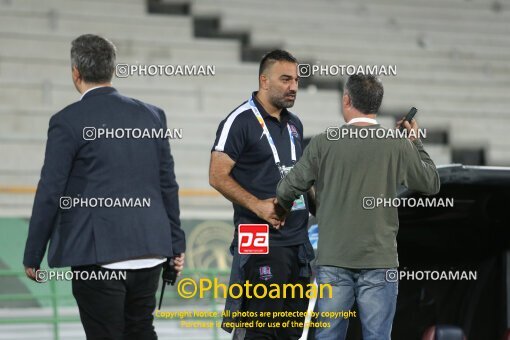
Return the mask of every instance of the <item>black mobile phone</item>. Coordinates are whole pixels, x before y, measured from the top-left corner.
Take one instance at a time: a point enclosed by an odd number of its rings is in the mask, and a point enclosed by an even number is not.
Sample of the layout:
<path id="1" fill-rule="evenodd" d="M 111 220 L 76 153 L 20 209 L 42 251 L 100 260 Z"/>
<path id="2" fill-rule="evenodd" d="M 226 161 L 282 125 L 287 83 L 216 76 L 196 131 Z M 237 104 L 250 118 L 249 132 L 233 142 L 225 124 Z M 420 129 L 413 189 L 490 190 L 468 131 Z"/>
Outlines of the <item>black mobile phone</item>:
<path id="1" fill-rule="evenodd" d="M 414 107 L 413 106 L 405 117 L 404 120 L 400 126 L 399 130 L 402 131 L 403 131 L 404 127 L 404 121 L 406 121 L 410 123 L 416 114 L 418 110 Z"/>

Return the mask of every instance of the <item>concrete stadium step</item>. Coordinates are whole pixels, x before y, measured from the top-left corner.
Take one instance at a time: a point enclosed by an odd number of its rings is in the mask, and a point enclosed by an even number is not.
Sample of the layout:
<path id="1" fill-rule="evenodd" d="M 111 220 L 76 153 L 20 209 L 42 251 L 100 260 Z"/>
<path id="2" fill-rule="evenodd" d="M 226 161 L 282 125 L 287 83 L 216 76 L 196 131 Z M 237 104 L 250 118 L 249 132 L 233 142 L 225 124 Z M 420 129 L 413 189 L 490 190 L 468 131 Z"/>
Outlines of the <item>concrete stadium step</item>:
<path id="1" fill-rule="evenodd" d="M 489 121 L 485 121 L 481 119 L 471 119 L 466 117 L 457 121 L 450 121 L 450 136 L 452 144 L 460 144 L 467 141 L 480 140 L 486 141 L 491 147 L 499 145 L 504 145 L 508 148 L 510 143 L 506 137 L 508 134 L 508 130 L 510 127 L 510 120 L 502 118 L 504 119 L 493 118 Z M 490 130 L 490 134 L 486 132 Z"/>
<path id="2" fill-rule="evenodd" d="M 481 48 L 475 45 L 467 45 L 463 46 L 457 45 L 443 45 L 437 44 L 432 41 L 427 44 L 427 48 L 419 48 L 414 41 L 410 41 L 409 46 L 403 46 L 399 48 L 379 48 L 375 47 L 370 44 L 356 46 L 344 43 L 340 37 L 335 43 L 339 45 L 332 45 L 332 42 L 328 41 L 315 40 L 315 42 L 301 43 L 302 42 L 285 41 L 285 46 L 294 51 L 294 50 L 305 47 L 312 48 L 318 55 L 322 55 L 321 50 L 331 50 L 331 46 L 338 46 L 345 50 L 345 46 L 349 46 L 346 52 L 351 53 L 356 53 L 360 55 L 368 54 L 375 49 L 377 50 L 377 59 L 392 57 L 395 61 L 394 63 L 399 64 L 405 59 L 411 59 L 417 63 L 421 61 L 426 62 L 429 58 L 449 60 L 453 57 L 468 59 L 480 59 L 501 62 L 510 55 L 510 49 L 500 48 Z"/>
<path id="3" fill-rule="evenodd" d="M 403 97 L 396 95 L 385 95 L 382 105 L 382 111 L 389 112 L 397 107 L 409 108 L 414 106 L 425 112 L 431 112 L 431 114 L 445 110 L 455 110 L 459 112 L 468 112 L 472 110 L 474 106 L 478 106 L 475 110 L 480 111 L 483 107 L 483 98 L 473 98 L 468 96 L 467 94 L 463 101 L 460 97 L 458 101 L 453 101 L 448 98 L 439 98 L 434 96 L 426 97 L 416 95 L 409 98 Z M 508 111 L 508 105 L 506 101 L 500 102 L 486 102 L 486 107 L 487 111 L 492 111 L 504 113 Z"/>
<path id="4" fill-rule="evenodd" d="M 463 86 L 473 83 L 483 86 L 493 87 L 502 86 L 510 86 L 510 80 L 508 74 L 510 74 L 510 67 L 506 69 L 501 67 L 498 71 L 493 70 L 488 64 L 484 69 L 475 67 L 471 72 L 467 71 L 467 66 L 463 69 L 455 68 L 450 69 L 445 67 L 439 68 L 434 67 L 430 69 L 415 69 L 402 65 L 397 65 L 397 77 L 394 79 L 386 76 L 383 80 L 385 85 L 387 81 L 397 80 L 405 84 L 414 83 L 422 83 L 432 87 L 438 84 L 442 84 L 450 86 Z"/>
<path id="5" fill-rule="evenodd" d="M 175 60 L 185 60 L 189 63 L 200 62 L 211 64 L 218 60 L 223 63 L 239 61 L 239 42 L 227 40 L 196 39 L 188 41 L 177 41 L 164 43 L 147 38 L 140 40 L 130 39 L 118 39 L 113 42 L 117 45 L 118 62 L 121 63 L 140 59 L 145 60 L 155 57 L 164 58 L 171 57 Z M 69 55 L 71 41 L 76 37 L 74 35 L 60 36 L 41 34 L 0 33 L 0 43 L 3 47 L 0 51 L 0 58 L 7 57 L 16 57 L 37 56 L 42 59 L 62 59 Z"/>
<path id="6" fill-rule="evenodd" d="M 484 0 L 470 0 L 468 4 L 466 4 L 466 0 L 450 0 L 446 2 L 439 0 L 430 1 L 430 6 L 436 8 L 443 8 L 458 9 L 459 5 L 463 5 L 462 9 L 467 7 L 465 6 L 468 5 L 468 8 L 474 10 L 486 10 L 490 8 L 490 3 L 488 3 Z M 394 5 L 402 5 L 409 6 L 414 5 L 418 8 L 429 5 L 429 3 L 424 3 L 419 0 L 382 0 L 377 3 L 385 4 L 389 6 Z M 508 0 L 503 0 L 502 3 L 508 3 Z"/>
<path id="7" fill-rule="evenodd" d="M 305 31 L 302 34 L 308 34 L 308 40 L 306 36 L 297 43 L 290 38 L 298 32 L 283 32 L 271 27 L 265 27 L 253 29 L 253 44 L 261 44 L 270 40 L 274 44 L 283 44 L 292 50 L 297 45 L 304 45 L 312 47 L 317 52 L 326 47 L 333 45 L 341 46 L 348 51 L 357 50 L 368 53 L 368 49 L 376 50 L 380 53 L 396 55 L 396 59 L 407 56 L 414 58 L 425 58 L 428 53 L 448 58 L 466 55 L 497 60 L 510 54 L 510 49 L 506 47 L 510 41 L 507 37 L 487 37 L 481 35 L 477 37 L 469 36 L 458 38 L 456 33 L 451 33 L 449 38 L 445 37 L 438 39 L 434 37 L 434 33 L 425 33 L 415 32 L 405 39 L 401 37 L 398 43 L 388 43 L 388 39 L 394 39 L 395 33 L 384 35 L 379 33 L 374 38 L 374 34 L 357 32 L 351 35 L 347 32 L 336 33 L 330 32 L 326 33 Z"/>
<path id="8" fill-rule="evenodd" d="M 131 88 L 118 86 L 119 90 L 127 96 L 131 96 L 160 107 L 170 113 L 170 108 L 174 107 L 180 110 L 200 111 L 205 110 L 223 115 L 233 110 L 250 96 L 252 89 L 240 90 L 225 92 L 220 88 L 211 88 L 200 92 L 189 89 L 183 89 L 168 91 L 143 88 Z M 26 102 L 26 98 L 31 98 L 32 104 L 50 105 L 54 107 L 64 107 L 78 100 L 80 95 L 68 84 L 40 84 L 29 82 L 4 82 L 0 80 L 0 102 L 15 106 L 21 106 Z M 321 91 L 317 92 L 301 91 L 294 110 L 298 112 L 339 112 L 338 91 Z"/>
<path id="9" fill-rule="evenodd" d="M 394 40 L 396 32 L 390 31 L 376 32 L 344 29 L 340 32 L 322 29 L 309 29 L 304 27 L 290 28 L 280 25 L 278 26 L 269 26 L 253 27 L 251 37 L 252 44 L 272 44 L 277 45 L 281 44 L 292 43 L 294 34 L 300 36 L 299 44 L 327 45 L 336 44 L 341 46 L 356 47 L 367 47 L 367 41 L 371 41 L 368 45 L 373 49 L 396 52 L 404 50 L 431 51 L 462 49 L 475 50 L 481 47 L 490 50 L 492 55 L 502 49 L 508 53 L 507 45 L 510 41 L 509 36 L 492 36 L 472 34 L 460 35 L 455 32 L 448 33 L 411 31 L 407 30 L 399 34 L 399 40 Z"/>
<path id="10" fill-rule="evenodd" d="M 441 165 L 450 164 L 452 163 L 451 156 L 451 149 L 449 146 L 432 144 L 425 144 L 425 148 L 436 165 Z"/>
<path id="11" fill-rule="evenodd" d="M 426 115 L 430 117 L 437 117 L 449 120 L 450 123 L 454 123 L 458 120 L 461 120 L 465 118 L 471 118 L 476 119 L 481 122 L 493 120 L 491 119 L 495 118 L 510 119 L 510 115 L 507 115 L 508 111 L 508 108 L 503 108 L 499 110 L 492 110 L 488 107 L 484 107 L 480 105 L 481 106 L 472 107 L 468 109 L 464 109 L 457 107 L 448 106 L 426 112 Z"/>
<path id="12" fill-rule="evenodd" d="M 510 152 L 508 148 L 508 144 L 506 146 L 499 149 L 491 148 L 488 149 L 486 155 L 487 160 L 487 164 L 501 166 L 510 166 Z"/>
<path id="13" fill-rule="evenodd" d="M 377 51 L 377 56 L 374 56 L 373 51 L 352 49 L 337 45 L 326 47 L 319 49 L 312 46 L 302 46 L 298 44 L 287 45 L 286 43 L 285 47 L 294 54 L 300 56 L 300 60 L 316 60 L 325 65 L 332 64 L 373 65 L 398 65 L 409 69 L 418 65 L 423 68 L 427 69 L 432 69 L 436 68 L 441 69 L 448 68 L 459 69 L 472 72 L 478 69 L 483 70 L 487 67 L 486 65 L 490 63 L 492 68 L 502 69 L 508 72 L 508 64 L 503 58 L 498 55 L 491 59 L 485 57 L 482 59 L 471 53 L 455 52 L 444 52 L 440 54 L 432 52 L 419 52 L 413 53 L 409 52 L 404 55 L 396 55 L 390 51 Z"/>
<path id="14" fill-rule="evenodd" d="M 15 114 L 1 114 L 2 124 L 0 126 L 0 138 L 8 136 L 18 136 L 20 138 L 27 135 L 27 139 L 45 139 L 49 123 L 49 117 L 40 115 L 35 115 L 19 116 Z M 183 135 L 183 139 L 193 139 L 200 136 L 208 135 L 208 131 L 212 131 L 213 137 L 220 120 L 215 121 L 211 120 L 200 121 L 200 125 L 184 116 L 167 116 L 167 124 L 169 129 L 182 129 Z M 174 141 L 178 144 L 180 142 Z"/>
<path id="15" fill-rule="evenodd" d="M 152 65 L 171 66 L 169 73 L 177 67 L 198 67 L 202 66 L 204 69 L 208 66 L 214 67 L 215 74 L 211 75 L 186 76 L 174 75 L 153 75 L 148 74 L 134 75 L 124 78 L 120 78 L 114 75 L 113 81 L 115 85 L 140 86 L 159 89 L 175 88 L 193 86 L 196 88 L 204 88 L 219 87 L 223 88 L 227 91 L 231 89 L 242 88 L 258 88 L 258 71 L 254 65 L 250 65 L 246 68 L 241 65 L 221 65 L 217 64 L 207 65 L 200 65 L 188 63 L 176 63 L 169 59 L 163 63 L 145 62 L 139 61 L 133 65 L 140 65 L 147 66 Z M 0 78 L 3 81 L 15 81 L 19 79 L 30 79 L 35 82 L 47 81 L 64 84 L 69 83 L 72 87 L 70 60 L 62 61 L 64 60 L 22 60 L 13 57 L 0 59 Z"/>
<path id="16" fill-rule="evenodd" d="M 183 40 L 191 40 L 193 36 L 193 24 L 190 17 L 178 16 L 171 17 L 167 16 L 165 22 L 158 20 L 152 20 L 151 16 L 135 17 L 107 16 L 103 13 L 99 16 L 93 16 L 80 13 L 56 13 L 46 10 L 38 9 L 24 10 L 3 8 L 0 12 L 0 32 L 5 33 L 48 34 L 71 35 L 78 36 L 83 34 L 83 27 L 93 24 L 94 32 L 100 32 L 112 40 L 133 38 L 138 39 L 143 39 L 149 36 L 154 40 L 166 41 Z"/>
<path id="17" fill-rule="evenodd" d="M 388 18 L 393 18 L 394 26 L 398 27 L 403 26 L 421 30 L 476 32 L 490 34 L 503 35 L 510 32 L 508 25 L 505 25 L 505 17 L 487 11 L 486 20 L 479 19 L 482 15 L 476 11 L 471 11 L 472 16 L 478 19 L 472 20 L 464 18 L 458 13 L 458 9 L 446 13 L 447 19 L 440 14 L 445 12 L 441 9 L 431 13 L 425 9 L 406 11 L 399 11 L 398 9 L 381 7 L 370 9 L 373 3 L 363 8 L 349 10 L 338 6 L 334 6 L 328 10 L 321 9 L 317 6 L 301 9 L 292 4 L 293 11 L 287 11 L 289 7 L 282 3 L 278 5 L 271 3 L 272 12 L 267 12 L 266 7 L 253 3 L 242 4 L 238 2 L 228 1 L 194 1 L 192 9 L 194 15 L 204 15 L 223 14 L 222 26 L 229 29 L 237 27 L 245 27 L 251 22 L 257 21 L 258 26 L 268 22 L 293 22 L 297 21 L 303 24 L 314 22 L 313 18 L 321 17 L 320 22 L 324 27 L 335 27 L 340 19 L 346 26 L 360 19 L 370 20 L 371 24 L 381 27 L 391 27 L 388 23 Z"/>
<path id="18" fill-rule="evenodd" d="M 26 139 L 20 138 L 17 140 L 9 140 L 3 139 L 0 145 L 0 158 L 2 161 L 0 164 L 0 171 L 15 171 L 19 170 L 26 171 L 39 171 L 43 163 L 45 147 L 45 141 L 41 139 L 39 143 Z M 201 139 L 197 141 L 192 139 L 185 142 L 181 140 L 171 142 L 172 153 L 176 160 L 176 167 L 180 166 L 180 159 L 187 159 L 187 156 L 196 153 L 200 153 L 204 155 L 204 160 L 190 158 L 196 164 L 204 161 L 204 168 L 208 168 L 209 154 L 214 142 L 214 138 L 205 140 Z M 190 170 L 187 174 L 193 174 L 192 166 Z M 210 134 L 215 136 L 215 130 Z M 23 158 L 18 156 L 23 154 Z"/>
<path id="19" fill-rule="evenodd" d="M 406 97 L 408 98 L 413 96 L 423 98 L 423 99 L 432 98 L 439 100 L 446 99 L 448 98 L 451 102 L 459 102 L 467 100 L 474 102 L 486 100 L 487 101 L 500 100 L 503 102 L 510 103 L 510 98 L 504 94 L 509 92 L 506 89 L 497 87 L 496 88 L 486 87 L 485 88 L 477 87 L 476 84 L 466 84 L 467 86 L 461 87 L 437 85 L 432 87 L 422 83 L 408 84 L 405 86 L 397 82 L 386 82 L 385 84 L 384 99 L 392 98 L 393 96 Z"/>
<path id="20" fill-rule="evenodd" d="M 450 20 L 472 19 L 489 20 L 499 16 L 492 11 L 489 5 L 474 4 L 462 2 L 464 6 L 458 6 L 451 2 L 434 2 L 425 4 L 414 2 L 410 4 L 403 2 L 392 2 L 388 1 L 355 3 L 343 2 L 320 1 L 308 2 L 303 1 L 297 2 L 288 0 L 280 1 L 276 4 L 268 0 L 259 1 L 257 6 L 254 4 L 244 4 L 231 0 L 222 0 L 218 1 L 208 0 L 193 1 L 193 9 L 200 10 L 210 9 L 212 11 L 216 10 L 213 5 L 222 10 L 239 10 L 244 8 L 247 11 L 263 11 L 265 7 L 262 5 L 271 6 L 276 13 L 281 14 L 283 18 L 289 17 L 296 14 L 301 15 L 305 14 L 332 17 L 335 15 L 348 14 L 352 16 L 364 14 L 374 11 L 379 13 L 383 13 L 388 16 L 394 13 L 405 13 L 409 16 L 418 13 L 423 13 L 423 17 L 430 17 L 444 20 Z M 294 11 L 285 11 L 290 5 Z M 508 16 L 507 12 L 502 14 L 503 18 Z M 341 13 L 335 13 L 334 10 L 341 10 Z M 452 13 L 457 15 L 452 17 Z"/>
<path id="21" fill-rule="evenodd" d="M 447 59 L 435 58 L 432 53 L 428 53 L 423 62 L 419 61 L 415 63 L 406 59 L 390 58 L 374 58 L 366 54 L 356 56 L 355 54 L 337 52 L 322 51 L 320 55 L 311 53 L 310 51 L 302 51 L 302 60 L 320 65 L 336 65 L 340 64 L 347 65 L 397 65 L 397 76 L 408 73 L 411 74 L 431 72 L 429 74 L 445 73 L 444 78 L 448 79 L 449 75 L 463 73 L 474 74 L 474 82 L 478 74 L 488 76 L 496 75 L 501 73 L 505 76 L 510 73 L 510 66 L 504 62 L 473 59 L 465 59 L 458 57 L 453 54 Z M 432 59 L 428 60 L 429 55 Z M 419 68 L 415 67 L 419 64 Z"/>
<path id="22" fill-rule="evenodd" d="M 427 115 L 420 116 L 420 123 L 429 124 L 436 126 L 442 126 L 448 130 L 449 145 L 453 148 L 484 148 L 486 153 L 487 163 L 491 165 L 506 166 L 510 164 L 510 143 L 506 137 L 510 125 L 510 116 L 494 115 L 490 117 L 481 115 L 477 117 L 459 114 L 458 116 L 454 117 L 448 115 L 436 116 Z"/>
<path id="23" fill-rule="evenodd" d="M 28 82 L 22 83 L 12 83 L 0 82 L 0 98 L 3 103 L 10 103 L 10 105 L 15 105 L 22 106 L 28 97 L 33 104 L 51 105 L 62 108 L 78 100 L 80 96 L 78 92 L 73 91 L 72 85 L 60 85 L 48 83 L 32 83 Z M 196 102 L 197 96 L 195 92 L 191 89 L 181 89 L 178 93 L 176 89 L 172 91 L 159 90 L 157 95 L 154 89 L 145 90 L 141 88 L 137 89 L 125 89 L 125 93 L 129 95 L 133 93 L 146 100 L 156 97 L 160 99 L 153 103 L 164 108 L 171 105 L 177 101 L 182 109 L 189 109 L 198 106 Z"/>
<path id="24" fill-rule="evenodd" d="M 208 111 L 180 111 L 173 109 L 166 111 L 167 121 L 171 126 L 179 126 L 181 121 L 185 124 L 195 124 L 198 122 L 208 125 L 212 124 L 217 126 L 222 119 L 226 118 L 229 112 L 222 112 L 215 115 L 212 114 Z M 22 108 L 10 106 L 0 106 L 0 119 L 10 119 L 7 117 L 14 116 L 19 117 L 24 120 L 32 117 L 47 126 L 49 121 L 50 117 L 60 110 L 62 108 L 55 108 L 46 106 L 36 107 L 26 107 Z"/>
<path id="25" fill-rule="evenodd" d="M 108 13 L 114 16 L 116 12 L 121 16 L 126 14 L 133 15 L 145 15 L 146 11 L 146 3 L 143 1 L 128 1 L 124 3 L 109 0 L 103 1 L 99 1 L 95 0 L 91 1 L 81 1 L 73 0 L 69 1 L 63 0 L 47 0 L 42 2 L 35 0 L 18 0 L 14 1 L 3 1 L 0 8 L 28 9 L 35 8 L 41 9 L 41 8 L 59 11 L 71 11 L 91 15 Z"/>
<path id="26" fill-rule="evenodd" d="M 175 164 L 175 171 L 177 180 L 181 188 L 187 194 L 194 194 L 196 190 L 200 191 L 197 195 L 199 195 L 202 190 L 211 191 L 208 180 L 208 171 L 209 165 L 210 149 L 205 149 L 200 153 L 196 153 L 185 150 L 181 152 L 175 148 L 174 156 Z M 35 188 L 40 178 L 40 170 L 43 162 L 27 162 L 26 167 L 21 170 L 14 170 L 4 168 L 0 169 L 0 188 L 5 187 L 24 188 L 28 187 Z"/>
<path id="27" fill-rule="evenodd" d="M 469 15 L 485 19 L 495 15 L 490 4 L 482 0 L 471 1 L 467 3 L 463 0 L 455 0 L 446 2 L 438 0 L 431 1 L 426 3 L 420 2 L 416 0 L 412 1 L 402 0 L 386 0 L 375 2 L 365 1 L 360 3 L 352 2 L 333 2 L 326 0 L 320 0 L 312 2 L 308 2 L 304 1 L 298 2 L 290 0 L 283 0 L 275 4 L 269 0 L 258 1 L 260 5 L 273 6 L 277 11 L 287 9 L 290 5 L 298 13 L 306 12 L 316 14 L 312 11 L 316 11 L 320 14 L 326 13 L 330 14 L 332 9 L 340 9 L 351 14 L 362 13 L 367 10 L 373 8 L 379 8 L 387 10 L 392 9 L 399 11 L 411 10 L 412 14 L 416 10 L 422 10 L 432 12 L 430 16 L 436 16 L 440 18 L 443 13 L 449 18 L 448 14 L 455 13 L 460 17 L 463 15 Z M 192 2 L 197 5 L 205 5 L 218 4 L 218 7 L 235 8 L 240 8 L 240 3 L 232 0 L 222 0 L 218 1 L 208 0 L 196 0 Z M 162 0 L 166 3 L 179 3 L 181 0 Z M 253 6 L 248 8 L 253 9 L 258 7 Z M 459 3 L 463 5 L 459 7 Z"/>
<path id="28" fill-rule="evenodd" d="M 445 93 L 430 95 L 411 92 L 405 93 L 385 92 L 382 107 L 384 111 L 397 107 L 409 107 L 414 106 L 429 111 L 440 111 L 446 107 L 469 111 L 472 107 L 478 105 L 480 109 L 485 101 L 487 110 L 496 110 L 504 112 L 508 106 L 508 99 L 503 96 L 488 96 L 493 99 L 489 101 L 483 96 L 479 96 L 474 93 L 467 92 L 464 94 L 449 94 Z"/>

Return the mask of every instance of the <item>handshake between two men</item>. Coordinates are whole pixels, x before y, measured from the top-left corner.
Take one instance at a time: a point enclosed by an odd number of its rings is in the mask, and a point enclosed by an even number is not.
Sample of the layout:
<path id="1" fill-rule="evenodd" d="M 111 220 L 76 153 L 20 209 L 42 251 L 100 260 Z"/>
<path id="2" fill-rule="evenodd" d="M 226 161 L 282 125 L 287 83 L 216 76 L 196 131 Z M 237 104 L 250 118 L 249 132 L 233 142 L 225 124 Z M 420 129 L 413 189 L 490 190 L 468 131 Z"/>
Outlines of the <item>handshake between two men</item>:
<path id="1" fill-rule="evenodd" d="M 284 226 L 286 219 L 289 213 L 286 209 L 279 204 L 277 199 L 274 197 L 266 199 L 262 200 L 259 200 L 257 205 L 255 206 L 253 210 L 257 215 L 260 218 L 264 220 L 274 227 L 275 229 L 279 229 Z"/>

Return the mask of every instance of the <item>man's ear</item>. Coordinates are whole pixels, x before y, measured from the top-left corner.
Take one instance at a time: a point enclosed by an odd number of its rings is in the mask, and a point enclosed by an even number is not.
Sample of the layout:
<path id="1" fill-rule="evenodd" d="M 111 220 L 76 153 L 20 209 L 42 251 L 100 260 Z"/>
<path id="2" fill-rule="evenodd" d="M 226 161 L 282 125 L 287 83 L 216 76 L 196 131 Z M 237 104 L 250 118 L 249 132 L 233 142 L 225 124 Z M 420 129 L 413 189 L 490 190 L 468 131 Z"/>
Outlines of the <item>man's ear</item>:
<path id="1" fill-rule="evenodd" d="M 76 66 L 72 66 L 72 77 L 74 82 L 76 83 L 81 80 L 81 76 Z"/>
<path id="2" fill-rule="evenodd" d="M 349 95 L 345 92 L 344 93 L 342 99 L 343 103 L 343 107 L 348 108 L 351 106 L 351 99 Z"/>
<path id="3" fill-rule="evenodd" d="M 261 74 L 259 77 L 259 87 L 262 89 L 267 90 L 269 88 L 268 83 L 269 80 L 265 74 Z"/>

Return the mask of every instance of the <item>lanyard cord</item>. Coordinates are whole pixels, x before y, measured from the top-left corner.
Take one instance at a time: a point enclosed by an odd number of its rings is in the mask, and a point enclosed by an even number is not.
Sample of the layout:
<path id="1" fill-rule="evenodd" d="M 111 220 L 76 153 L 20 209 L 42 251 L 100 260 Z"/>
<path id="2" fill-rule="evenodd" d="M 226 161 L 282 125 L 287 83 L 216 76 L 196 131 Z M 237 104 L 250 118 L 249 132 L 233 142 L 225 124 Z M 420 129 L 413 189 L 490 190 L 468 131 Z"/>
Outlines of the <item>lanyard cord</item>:
<path id="1" fill-rule="evenodd" d="M 263 130 L 263 132 L 266 136 L 274 157 L 275 163 L 280 168 L 280 159 L 275 144 L 265 123 L 263 118 L 255 104 L 252 97 L 250 98 L 249 103 L 253 113 L 256 117 L 260 124 Z M 288 123 L 287 124 L 287 128 L 289 135 L 291 147 L 291 158 L 293 163 L 295 163 L 297 159 L 296 158 L 296 152 L 294 138 L 292 132 Z"/>

